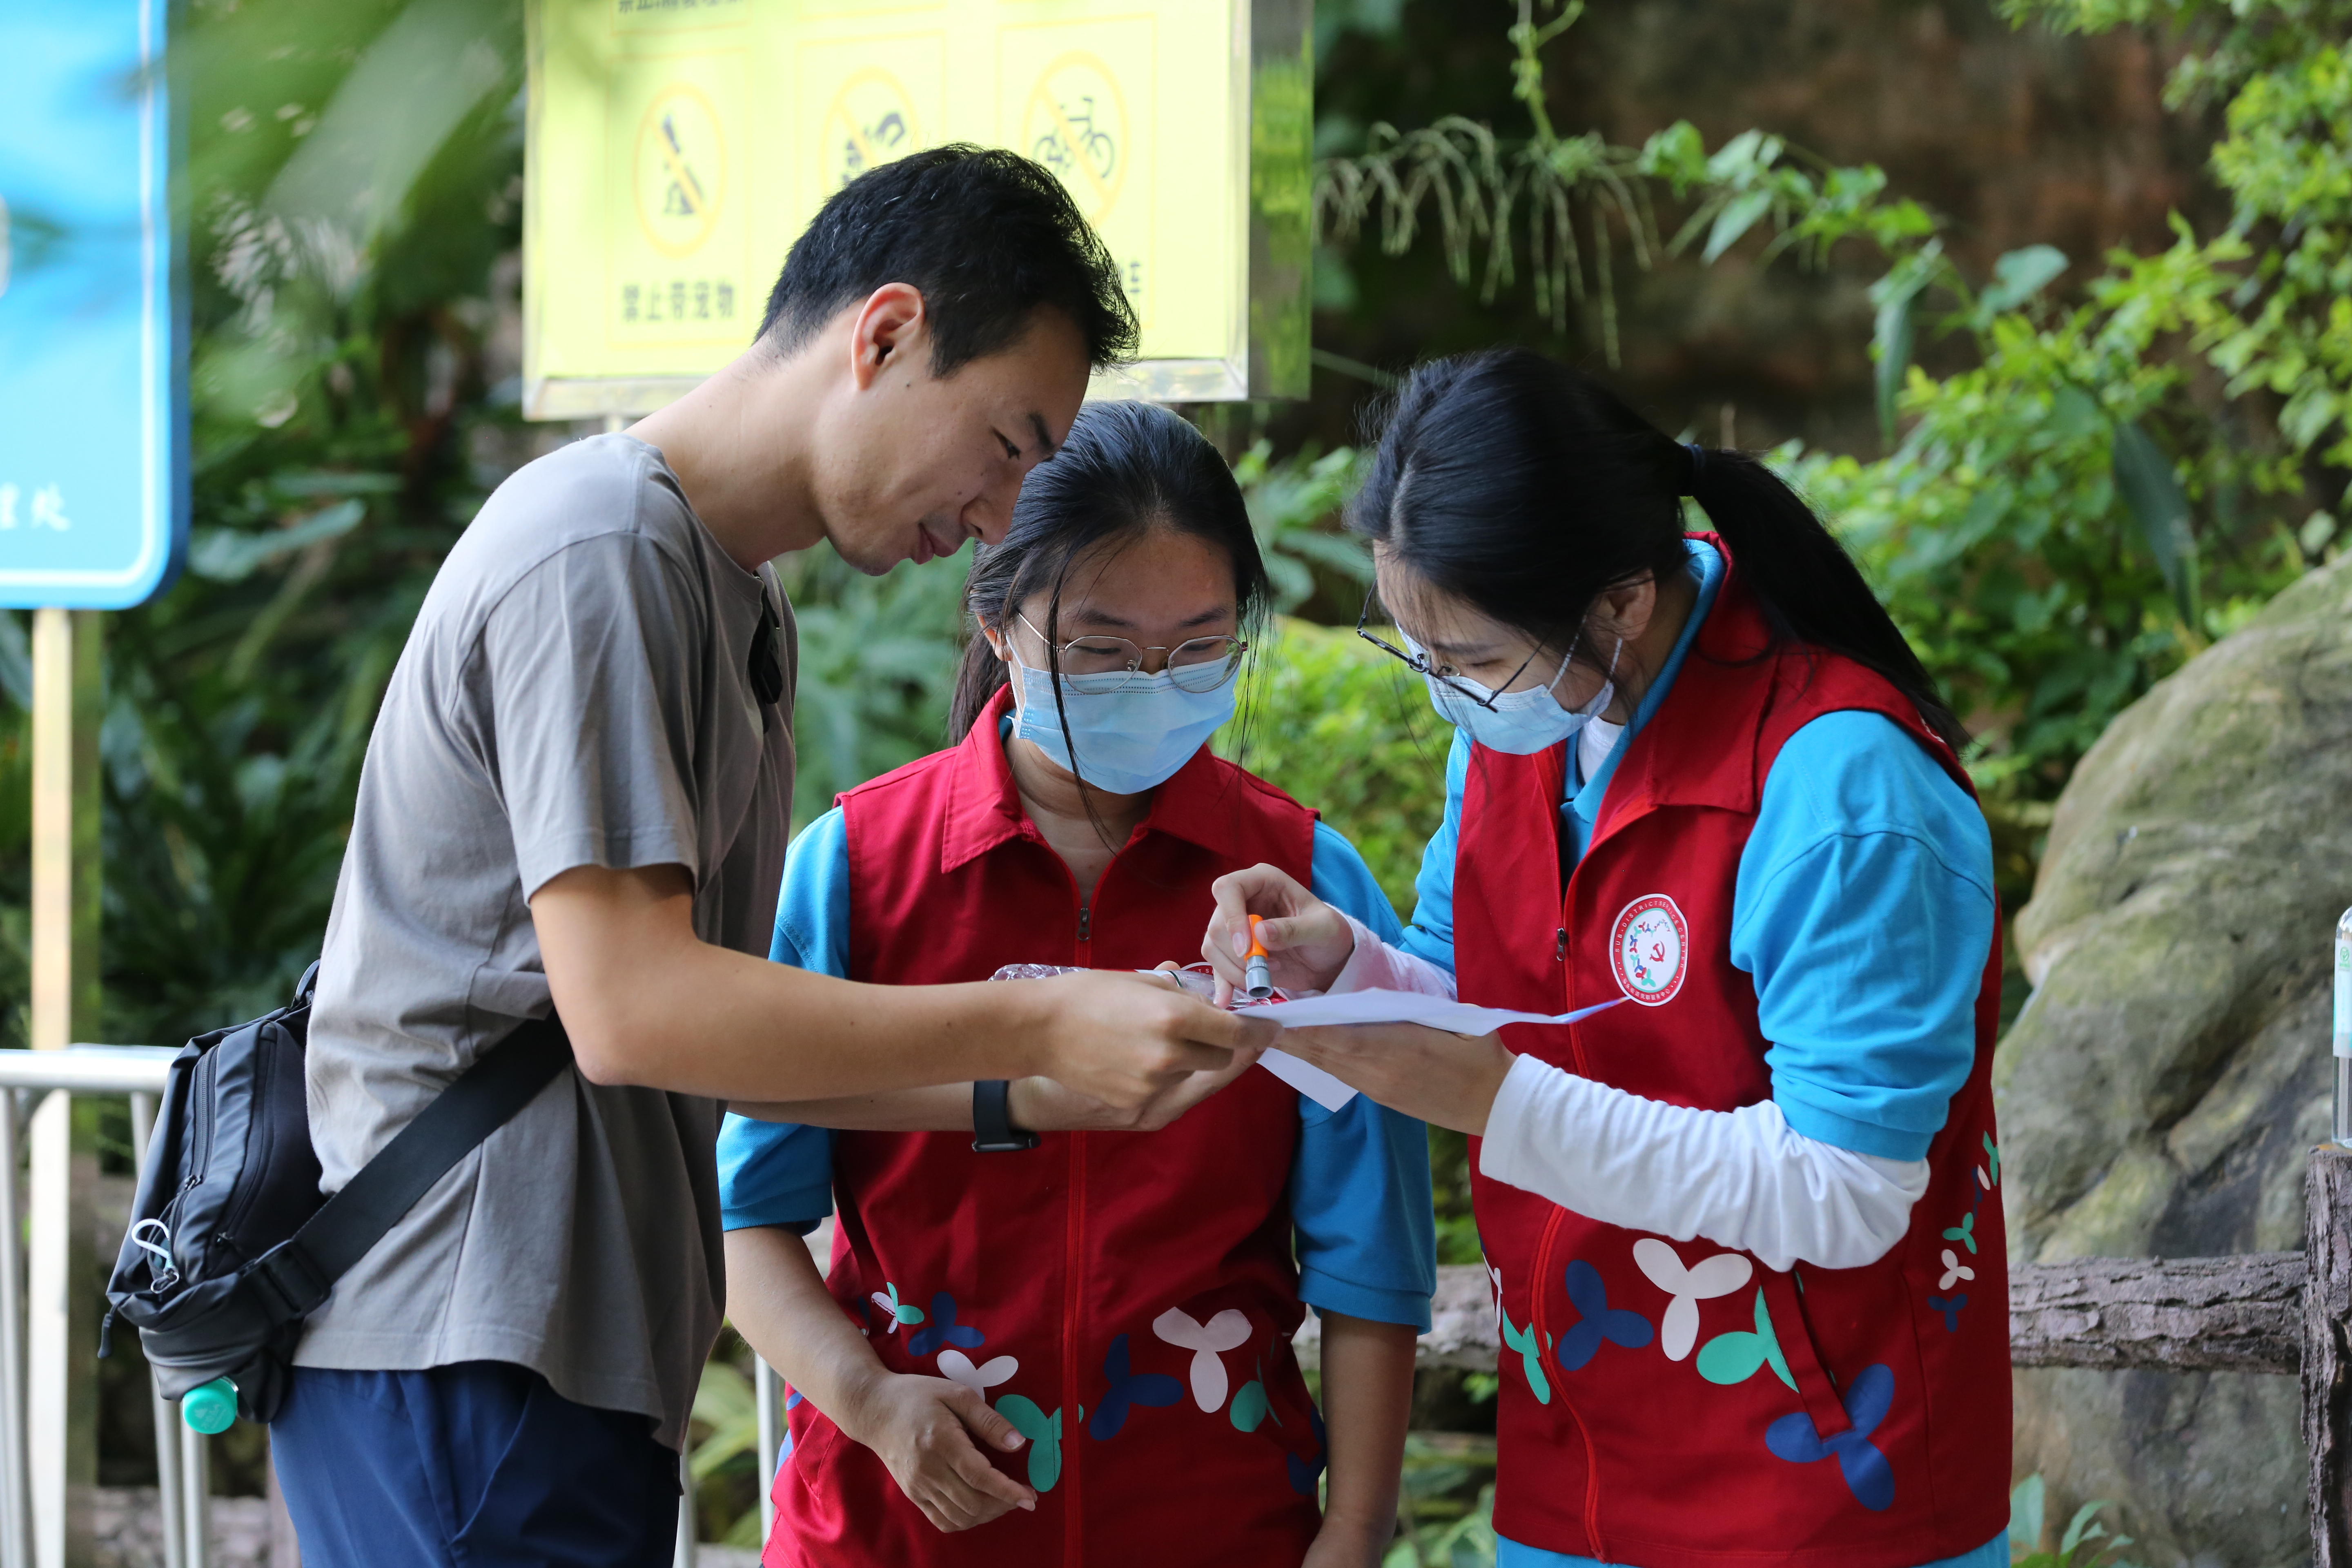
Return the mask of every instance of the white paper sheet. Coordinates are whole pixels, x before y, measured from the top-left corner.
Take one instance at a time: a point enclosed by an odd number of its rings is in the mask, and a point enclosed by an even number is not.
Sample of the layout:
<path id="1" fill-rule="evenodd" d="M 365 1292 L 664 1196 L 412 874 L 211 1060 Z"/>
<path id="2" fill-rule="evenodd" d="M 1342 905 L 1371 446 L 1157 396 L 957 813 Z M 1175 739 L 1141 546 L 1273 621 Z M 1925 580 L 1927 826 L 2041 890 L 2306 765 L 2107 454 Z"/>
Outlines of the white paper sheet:
<path id="1" fill-rule="evenodd" d="M 1244 1010 L 1250 1016 L 1270 1018 L 1288 1027 L 1354 1024 L 1417 1023 L 1465 1035 L 1483 1035 L 1511 1023 L 1571 1024 L 1619 1004 L 1622 997 L 1563 1015 L 1550 1016 L 1483 1007 L 1423 994 L 1375 989 L 1282 1002 Z M 1330 1073 L 1285 1051 L 1271 1048 L 1260 1058 L 1260 1066 L 1328 1110 L 1339 1110 L 1358 1091 Z"/>
<path id="2" fill-rule="evenodd" d="M 1261 1056 L 1258 1064 L 1274 1074 L 1277 1079 L 1329 1111 L 1339 1111 L 1359 1092 L 1330 1073 L 1279 1049 L 1269 1049 Z"/>
<path id="3" fill-rule="evenodd" d="M 1479 1006 L 1431 994 L 1382 989 L 1370 989 L 1292 1000 L 1245 1009 L 1246 1016 L 1269 1019 L 1288 1027 L 1360 1024 L 1414 1023 L 1465 1035 L 1482 1036 L 1507 1024 L 1570 1025 L 1622 1003 L 1622 997 L 1565 1014 L 1551 1016 Z"/>

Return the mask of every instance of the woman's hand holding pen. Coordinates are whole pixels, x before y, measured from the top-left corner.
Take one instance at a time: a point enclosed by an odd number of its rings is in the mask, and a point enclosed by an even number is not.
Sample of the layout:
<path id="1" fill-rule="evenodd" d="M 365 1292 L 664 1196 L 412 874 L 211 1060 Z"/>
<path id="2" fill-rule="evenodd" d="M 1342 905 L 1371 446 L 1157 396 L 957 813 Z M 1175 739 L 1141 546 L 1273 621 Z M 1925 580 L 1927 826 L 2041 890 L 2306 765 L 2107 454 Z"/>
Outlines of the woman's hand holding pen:
<path id="1" fill-rule="evenodd" d="M 1218 879 L 1212 886 L 1215 907 L 1202 943 L 1202 954 L 1216 973 L 1218 1005 L 1223 1005 L 1244 983 L 1252 936 L 1250 914 L 1263 916 L 1255 934 L 1267 954 L 1273 984 L 1291 992 L 1328 990 L 1354 952 L 1354 936 L 1346 917 L 1277 868 L 1262 864 Z"/>

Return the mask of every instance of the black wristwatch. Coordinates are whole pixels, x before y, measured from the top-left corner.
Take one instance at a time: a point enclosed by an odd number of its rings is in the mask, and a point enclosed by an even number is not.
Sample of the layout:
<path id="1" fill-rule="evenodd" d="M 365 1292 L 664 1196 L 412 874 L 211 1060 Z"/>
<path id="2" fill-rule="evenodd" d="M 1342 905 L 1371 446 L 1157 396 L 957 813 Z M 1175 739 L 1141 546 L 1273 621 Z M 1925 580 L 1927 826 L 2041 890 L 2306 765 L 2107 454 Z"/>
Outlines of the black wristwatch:
<path id="1" fill-rule="evenodd" d="M 1033 1150 L 1040 1143 L 1039 1134 L 1013 1127 L 1009 1113 L 1009 1080 L 981 1080 L 973 1084 L 972 1111 L 975 1137 L 972 1147 L 976 1152 L 1008 1152 Z"/>

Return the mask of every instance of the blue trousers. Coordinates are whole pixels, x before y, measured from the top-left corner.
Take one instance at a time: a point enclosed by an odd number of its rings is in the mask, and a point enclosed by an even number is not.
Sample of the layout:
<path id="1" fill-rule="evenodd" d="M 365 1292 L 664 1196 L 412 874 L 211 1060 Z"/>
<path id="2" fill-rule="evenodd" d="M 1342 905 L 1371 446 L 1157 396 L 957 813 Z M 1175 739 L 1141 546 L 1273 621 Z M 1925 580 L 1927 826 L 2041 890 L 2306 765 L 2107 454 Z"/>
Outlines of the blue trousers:
<path id="1" fill-rule="evenodd" d="M 308 1568 L 666 1568 L 674 1558 L 679 1494 L 677 1454 L 656 1441 L 647 1416 L 581 1405 L 559 1396 L 540 1375 L 517 1365 L 482 1361 L 417 1372 L 360 1372 L 297 1368 L 272 1428 L 272 1456 Z"/>

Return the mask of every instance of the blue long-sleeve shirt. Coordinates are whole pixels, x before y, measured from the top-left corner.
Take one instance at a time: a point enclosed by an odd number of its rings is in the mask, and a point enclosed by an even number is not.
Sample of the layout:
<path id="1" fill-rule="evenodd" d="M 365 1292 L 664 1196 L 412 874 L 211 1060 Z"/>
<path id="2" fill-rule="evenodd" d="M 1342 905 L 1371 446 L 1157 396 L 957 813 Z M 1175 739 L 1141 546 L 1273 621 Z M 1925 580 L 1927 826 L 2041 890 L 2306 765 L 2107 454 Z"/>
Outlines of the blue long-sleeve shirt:
<path id="1" fill-rule="evenodd" d="M 1303 1300 L 1318 1310 L 1427 1329 L 1436 1262 L 1425 1125 L 1358 1096 L 1334 1112 L 1299 1096 L 1300 1136 L 1287 1187 Z M 807 1232 L 831 1212 L 832 1133 L 824 1130 L 728 1116 L 718 1144 L 724 1226 L 729 1229 L 776 1225 Z M 840 976 L 847 974 L 850 888 L 845 823 L 838 808 L 811 824 L 790 847 L 771 958 L 811 971 Z M 1392 942 L 1402 934 L 1394 913 L 1359 854 L 1341 834 L 1318 822 L 1312 850 L 1312 891 Z"/>

